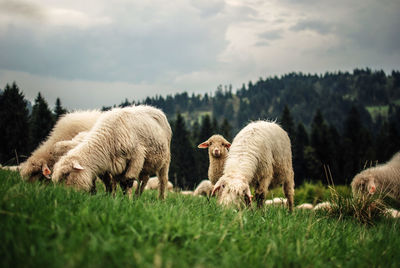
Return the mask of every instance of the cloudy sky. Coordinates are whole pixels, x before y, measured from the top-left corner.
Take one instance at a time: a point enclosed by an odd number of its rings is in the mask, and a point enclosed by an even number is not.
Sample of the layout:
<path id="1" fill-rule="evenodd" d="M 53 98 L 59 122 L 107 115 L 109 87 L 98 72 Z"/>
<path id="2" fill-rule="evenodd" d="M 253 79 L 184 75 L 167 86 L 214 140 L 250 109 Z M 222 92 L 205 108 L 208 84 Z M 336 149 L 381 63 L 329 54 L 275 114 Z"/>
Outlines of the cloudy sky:
<path id="1" fill-rule="evenodd" d="M 186 0 L 166 1 L 162 0 L 84 0 L 0 0 L 0 88 L 16 80 L 28 100 L 33 100 L 40 91 L 52 107 L 58 96 L 68 109 L 99 108 L 104 105 L 118 104 L 126 98 L 130 100 L 143 100 L 146 96 L 165 95 L 183 91 L 201 93 L 214 91 L 219 84 L 232 84 L 234 89 L 249 81 L 290 72 L 317 73 L 366 67 L 391 71 L 400 69 L 400 0 L 394 0 Z"/>

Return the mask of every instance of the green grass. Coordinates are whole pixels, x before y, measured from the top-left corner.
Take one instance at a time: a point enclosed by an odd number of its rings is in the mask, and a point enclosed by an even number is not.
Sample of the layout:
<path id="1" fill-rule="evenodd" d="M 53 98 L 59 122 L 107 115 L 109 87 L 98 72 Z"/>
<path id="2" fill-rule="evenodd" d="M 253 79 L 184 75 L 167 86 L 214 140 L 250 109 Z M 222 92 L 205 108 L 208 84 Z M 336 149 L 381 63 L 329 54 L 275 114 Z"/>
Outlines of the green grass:
<path id="1" fill-rule="evenodd" d="M 388 105 L 385 105 L 381 106 L 367 106 L 366 108 L 367 110 L 370 114 L 373 120 L 376 121 L 376 119 L 379 117 L 377 116 L 382 116 L 383 118 L 387 118 L 389 109 L 389 107 Z"/>
<path id="2" fill-rule="evenodd" d="M 32 184 L 21 181 L 18 175 L 12 172 L 0 171 L 0 267 L 172 267 L 329 267 L 375 267 L 398 267 L 400 263 L 400 235 L 399 220 L 381 218 L 371 226 L 362 225 L 357 220 L 347 219 L 339 220 L 322 212 L 296 211 L 291 214 L 284 208 L 268 207 L 260 210 L 254 209 L 240 211 L 220 208 L 213 199 L 209 202 L 206 198 L 186 196 L 175 193 L 170 193 L 165 201 L 158 201 L 156 192 L 146 191 L 140 199 L 130 200 L 118 192 L 114 198 L 104 193 L 102 186 L 98 185 L 98 195 L 92 195 L 59 186 L 47 185 L 36 183 Z"/>

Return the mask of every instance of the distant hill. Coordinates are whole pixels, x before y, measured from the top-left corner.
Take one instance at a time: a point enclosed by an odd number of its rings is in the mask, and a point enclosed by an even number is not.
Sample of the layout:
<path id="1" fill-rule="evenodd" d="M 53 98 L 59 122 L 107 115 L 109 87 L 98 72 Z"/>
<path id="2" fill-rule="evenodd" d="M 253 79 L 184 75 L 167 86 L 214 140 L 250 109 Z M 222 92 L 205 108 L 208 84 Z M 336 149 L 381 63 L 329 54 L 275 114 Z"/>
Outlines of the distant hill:
<path id="1" fill-rule="evenodd" d="M 235 133 L 250 120 L 265 119 L 279 119 L 285 104 L 289 108 L 295 123 L 302 123 L 309 128 L 317 109 L 320 109 L 325 120 L 341 131 L 343 127 L 344 120 L 353 105 L 358 109 L 362 122 L 367 128 L 372 129 L 374 123 L 383 118 L 385 119 L 399 113 L 400 105 L 400 71 L 394 71 L 390 74 L 380 71 L 372 71 L 368 69 L 355 69 L 352 73 L 344 72 L 327 73 L 323 75 L 296 73 L 291 73 L 278 77 L 261 78 L 255 83 L 251 81 L 244 85 L 234 93 L 231 86 L 219 86 L 213 95 L 190 95 L 185 92 L 174 95 L 149 97 L 139 103 L 154 105 L 163 109 L 170 119 L 174 118 L 177 112 L 181 112 L 190 126 L 203 115 L 208 114 L 214 117 L 220 122 L 225 118 L 227 118 Z M 126 99 L 120 106 L 130 105 Z"/>

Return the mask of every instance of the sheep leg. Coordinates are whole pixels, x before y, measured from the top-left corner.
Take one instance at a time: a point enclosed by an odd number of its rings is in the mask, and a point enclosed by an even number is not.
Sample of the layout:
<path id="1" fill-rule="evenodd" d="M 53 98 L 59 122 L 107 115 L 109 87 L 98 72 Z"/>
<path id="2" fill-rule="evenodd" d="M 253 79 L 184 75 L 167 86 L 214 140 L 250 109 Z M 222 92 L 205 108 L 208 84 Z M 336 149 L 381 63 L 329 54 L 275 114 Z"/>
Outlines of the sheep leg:
<path id="1" fill-rule="evenodd" d="M 168 171 L 169 167 L 167 166 L 162 167 L 160 170 L 157 174 L 157 176 L 159 180 L 159 199 L 165 199 L 166 191 L 168 180 Z"/>
<path id="2" fill-rule="evenodd" d="M 260 208 L 262 208 L 264 203 L 265 197 L 265 196 L 264 192 L 256 192 L 255 194 L 255 198 L 257 203 L 257 207 Z"/>
<path id="3" fill-rule="evenodd" d="M 291 177 L 288 177 L 291 179 L 286 179 L 283 184 L 283 189 L 285 196 L 286 196 L 289 209 L 289 211 L 293 211 L 294 199 L 294 182 L 293 177 L 294 175 L 292 171 L 291 173 Z"/>
<path id="4" fill-rule="evenodd" d="M 106 192 L 115 195 L 116 186 L 116 182 L 114 178 L 112 177 L 110 173 L 106 172 L 108 173 L 103 174 L 100 178 L 103 182 L 106 188 Z"/>
<path id="5" fill-rule="evenodd" d="M 142 175 L 142 173 L 139 177 L 139 182 L 141 182 L 138 186 L 135 193 L 136 196 L 140 196 L 143 192 L 146 185 L 149 179 L 149 175 Z"/>
<path id="6" fill-rule="evenodd" d="M 90 194 L 93 195 L 97 193 L 96 186 L 96 177 L 92 180 L 92 184 L 90 190 Z"/>

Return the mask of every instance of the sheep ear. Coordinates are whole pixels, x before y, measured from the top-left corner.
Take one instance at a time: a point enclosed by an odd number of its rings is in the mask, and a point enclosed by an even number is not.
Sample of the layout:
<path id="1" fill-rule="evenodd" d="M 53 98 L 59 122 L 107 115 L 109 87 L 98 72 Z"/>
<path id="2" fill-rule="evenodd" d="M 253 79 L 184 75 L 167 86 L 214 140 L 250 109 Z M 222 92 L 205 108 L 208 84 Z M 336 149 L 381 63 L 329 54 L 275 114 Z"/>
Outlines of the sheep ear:
<path id="1" fill-rule="evenodd" d="M 368 186 L 368 190 L 370 194 L 374 194 L 376 191 L 376 186 L 374 182 L 374 179 L 373 178 L 369 181 Z"/>
<path id="2" fill-rule="evenodd" d="M 247 189 L 246 193 L 245 194 L 246 197 L 248 201 L 247 205 L 250 206 L 251 206 L 252 202 L 253 196 L 250 191 L 250 189 Z"/>
<path id="3" fill-rule="evenodd" d="M 79 163 L 75 161 L 74 163 L 73 161 L 73 169 L 78 170 L 84 170 L 84 169 Z"/>
<path id="4" fill-rule="evenodd" d="M 43 164 L 45 165 L 42 165 L 42 173 L 46 178 L 50 179 L 51 170 L 48 168 L 47 164 Z"/>
<path id="5" fill-rule="evenodd" d="M 231 143 L 226 143 L 225 146 L 228 150 L 231 146 Z"/>
<path id="6" fill-rule="evenodd" d="M 207 148 L 209 147 L 209 142 L 207 141 L 204 142 L 198 145 L 198 148 L 204 148 L 202 149 Z"/>
<path id="7" fill-rule="evenodd" d="M 221 186 L 215 186 L 212 191 L 211 196 L 215 196 L 216 193 L 220 190 Z"/>

